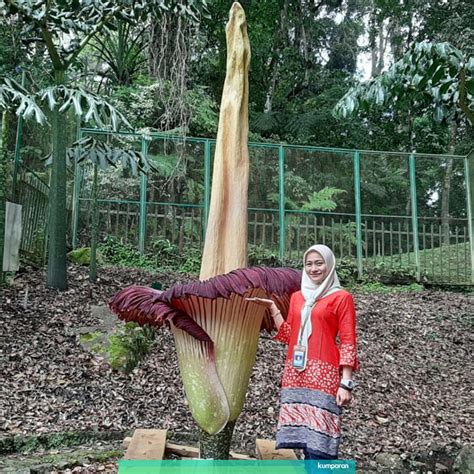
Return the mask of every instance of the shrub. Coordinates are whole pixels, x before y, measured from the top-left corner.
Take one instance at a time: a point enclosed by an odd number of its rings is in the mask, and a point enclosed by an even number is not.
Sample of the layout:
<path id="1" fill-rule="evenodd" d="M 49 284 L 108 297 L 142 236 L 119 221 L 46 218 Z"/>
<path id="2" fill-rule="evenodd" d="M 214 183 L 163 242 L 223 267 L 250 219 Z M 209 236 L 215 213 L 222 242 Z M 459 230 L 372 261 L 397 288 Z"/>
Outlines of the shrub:
<path id="1" fill-rule="evenodd" d="M 153 260 L 146 256 L 141 254 L 137 249 L 130 244 L 124 243 L 118 239 L 113 237 L 108 237 L 104 243 L 99 246 L 100 252 L 104 259 L 105 263 L 109 264 L 136 268 L 153 269 L 154 265 Z"/>
<path id="2" fill-rule="evenodd" d="M 141 327 L 136 323 L 130 322 L 124 325 L 114 334 L 109 338 L 108 357 L 109 362 L 112 368 L 127 373 L 131 372 L 148 353 L 155 339 L 155 333 L 153 328 L 147 326 Z"/>

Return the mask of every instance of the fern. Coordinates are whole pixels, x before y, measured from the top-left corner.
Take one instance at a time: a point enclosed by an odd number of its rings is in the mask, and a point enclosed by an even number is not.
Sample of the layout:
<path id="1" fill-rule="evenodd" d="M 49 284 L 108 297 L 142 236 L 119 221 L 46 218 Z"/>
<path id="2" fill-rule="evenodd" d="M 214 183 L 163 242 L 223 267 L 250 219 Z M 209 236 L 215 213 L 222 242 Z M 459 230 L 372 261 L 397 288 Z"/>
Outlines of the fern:
<path id="1" fill-rule="evenodd" d="M 326 187 L 321 190 L 317 192 L 313 192 L 308 198 L 308 202 L 304 203 L 301 209 L 306 210 L 332 211 L 336 209 L 337 205 L 333 198 L 339 194 L 345 193 L 347 191 L 336 188 Z"/>
<path id="2" fill-rule="evenodd" d="M 256 133 L 267 134 L 278 134 L 280 130 L 284 124 L 284 118 L 280 112 L 271 111 L 271 112 L 258 114 L 252 122 L 252 131 Z"/>
<path id="3" fill-rule="evenodd" d="M 318 125 L 319 119 L 317 112 L 312 111 L 306 113 L 295 115 L 290 116 L 285 127 L 285 132 L 292 136 L 297 137 L 304 140 L 314 135 L 314 132 Z"/>

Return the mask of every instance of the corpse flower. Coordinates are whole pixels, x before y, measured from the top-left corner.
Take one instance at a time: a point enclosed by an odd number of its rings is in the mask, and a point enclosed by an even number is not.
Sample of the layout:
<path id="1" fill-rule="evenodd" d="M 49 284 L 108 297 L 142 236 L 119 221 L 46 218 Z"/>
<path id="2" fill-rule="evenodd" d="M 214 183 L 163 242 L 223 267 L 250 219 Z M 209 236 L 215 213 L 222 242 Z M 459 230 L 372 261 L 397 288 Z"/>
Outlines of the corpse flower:
<path id="1" fill-rule="evenodd" d="M 287 313 L 290 295 L 300 287 L 301 272 L 287 268 L 270 268 L 252 267 L 238 270 L 203 281 L 177 285 L 163 292 L 146 287 L 133 286 L 120 291 L 109 304 L 111 308 L 121 319 L 158 327 L 164 324 L 170 327 L 175 339 L 180 370 L 191 413 L 202 430 L 212 436 L 225 430 L 221 437 L 227 441 L 216 444 L 216 438 L 209 437 L 208 445 L 201 438 L 201 457 L 224 458 L 228 456 L 230 440 L 234 424 L 242 409 L 253 365 L 255 360 L 260 329 L 273 330 L 273 321 L 264 308 L 244 298 L 254 296 L 273 299 L 285 317 Z"/>
<path id="2" fill-rule="evenodd" d="M 247 301 L 246 297 L 272 298 L 286 318 L 291 293 L 299 288 L 301 275 L 299 271 L 291 269 L 247 268 L 247 212 L 249 167 L 248 148 L 248 72 L 250 57 L 250 48 L 247 34 L 245 14 L 239 3 L 234 3 L 230 11 L 226 32 L 227 42 L 227 68 L 221 104 L 214 165 L 210 207 L 199 282 L 175 286 L 163 292 L 143 287 L 130 287 L 118 293 L 109 305 L 123 320 L 158 326 L 168 324 L 175 338 L 181 376 L 191 412 L 201 429 L 200 454 L 201 458 L 227 459 L 234 425 L 242 409 L 255 356 L 260 329 L 272 329 L 273 322 L 263 306 Z"/>

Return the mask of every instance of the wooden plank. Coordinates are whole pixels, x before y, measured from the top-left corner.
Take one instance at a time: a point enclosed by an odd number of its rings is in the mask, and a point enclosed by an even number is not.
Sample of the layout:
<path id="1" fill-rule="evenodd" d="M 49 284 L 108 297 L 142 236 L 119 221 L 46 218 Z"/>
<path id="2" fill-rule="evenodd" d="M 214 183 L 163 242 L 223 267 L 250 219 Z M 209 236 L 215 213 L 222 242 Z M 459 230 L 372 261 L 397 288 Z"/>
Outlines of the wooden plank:
<path id="1" fill-rule="evenodd" d="M 296 460 L 297 458 L 293 450 L 289 449 L 275 449 L 275 441 L 271 440 L 261 439 L 257 439 L 256 444 L 257 458 L 263 460 Z"/>
<path id="2" fill-rule="evenodd" d="M 172 453 L 178 455 L 182 457 L 191 458 L 195 458 L 199 457 L 199 448 L 191 446 L 185 446 L 169 442 L 166 442 L 165 449 L 165 453 Z M 230 459 L 245 460 L 256 459 L 248 455 L 237 453 L 233 451 L 230 451 Z M 128 449 L 132 440 L 132 437 L 126 437 L 123 441 L 123 445 L 124 449 Z"/>
<path id="3" fill-rule="evenodd" d="M 134 433 L 124 457 L 125 460 L 159 460 L 163 459 L 166 443 L 167 430 L 147 429 L 137 429 Z"/>
<path id="4" fill-rule="evenodd" d="M 4 252 L 2 266 L 3 272 L 16 272 L 19 268 L 19 254 L 22 231 L 22 206 L 11 202 L 6 202 L 4 245 Z"/>
<path id="5" fill-rule="evenodd" d="M 230 459 L 241 460 L 251 460 L 256 458 L 243 454 L 233 452 L 235 451 L 230 451 Z"/>
<path id="6" fill-rule="evenodd" d="M 183 457 L 193 457 L 198 458 L 199 456 L 199 448 L 196 447 L 184 446 L 168 442 L 166 444 L 166 451 L 180 456 Z"/>

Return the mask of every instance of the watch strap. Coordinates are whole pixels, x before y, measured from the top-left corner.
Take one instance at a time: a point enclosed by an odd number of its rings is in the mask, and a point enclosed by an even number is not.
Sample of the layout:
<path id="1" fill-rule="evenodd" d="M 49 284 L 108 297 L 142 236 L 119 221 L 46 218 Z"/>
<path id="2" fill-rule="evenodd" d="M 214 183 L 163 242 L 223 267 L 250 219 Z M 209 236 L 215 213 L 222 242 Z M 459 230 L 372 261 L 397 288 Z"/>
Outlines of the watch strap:
<path id="1" fill-rule="evenodd" d="M 353 390 L 353 386 L 351 387 L 350 387 L 347 385 L 341 382 L 340 385 L 340 387 L 351 392 Z"/>

